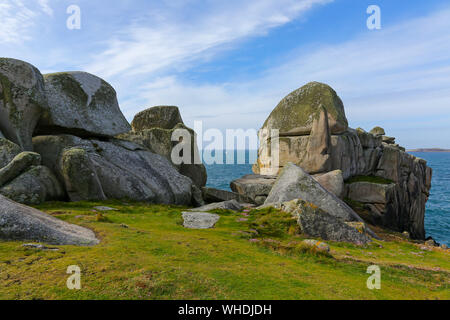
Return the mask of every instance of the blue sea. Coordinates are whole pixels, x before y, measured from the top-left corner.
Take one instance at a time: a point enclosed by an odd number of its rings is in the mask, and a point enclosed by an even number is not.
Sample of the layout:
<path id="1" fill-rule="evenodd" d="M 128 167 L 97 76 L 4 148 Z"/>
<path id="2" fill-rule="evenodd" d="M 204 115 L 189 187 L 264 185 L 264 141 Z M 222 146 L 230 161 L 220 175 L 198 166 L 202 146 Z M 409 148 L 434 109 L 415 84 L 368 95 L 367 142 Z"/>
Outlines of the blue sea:
<path id="1" fill-rule="evenodd" d="M 428 161 L 428 165 L 433 169 L 432 187 L 430 197 L 427 203 L 427 209 L 425 219 L 425 227 L 427 236 L 432 236 L 437 242 L 449 245 L 450 247 L 450 152 L 434 152 L 418 153 L 411 153 L 416 156 Z"/>
<path id="2" fill-rule="evenodd" d="M 428 165 L 433 168 L 433 176 L 431 194 L 427 206 L 425 225 L 427 236 L 432 236 L 437 242 L 446 244 L 450 246 L 450 153 L 413 153 L 418 157 L 422 158 L 428 161 Z M 246 164 L 218 164 L 206 165 L 208 173 L 208 186 L 224 190 L 230 190 L 230 182 L 247 174 L 252 174 L 252 165 L 257 155 L 257 151 L 237 151 L 235 154 L 235 160 L 239 154 L 245 153 L 246 157 Z M 224 159 L 232 153 L 232 151 L 224 152 Z"/>

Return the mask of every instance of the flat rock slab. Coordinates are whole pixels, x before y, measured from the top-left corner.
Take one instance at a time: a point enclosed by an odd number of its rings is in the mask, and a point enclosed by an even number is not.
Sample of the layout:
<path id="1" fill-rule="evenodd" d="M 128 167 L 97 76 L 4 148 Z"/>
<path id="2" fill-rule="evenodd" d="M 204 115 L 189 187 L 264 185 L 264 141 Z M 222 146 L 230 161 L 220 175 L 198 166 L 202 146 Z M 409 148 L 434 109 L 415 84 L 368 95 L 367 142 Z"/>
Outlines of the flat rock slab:
<path id="1" fill-rule="evenodd" d="M 364 203 L 370 203 L 387 204 L 390 198 L 394 197 L 395 189 L 395 184 L 379 184 L 367 182 L 356 182 L 348 185 L 348 197 L 352 200 Z"/>
<path id="2" fill-rule="evenodd" d="M 99 211 L 118 211 L 118 209 L 105 206 L 97 206 L 93 208 L 96 210 Z"/>
<path id="3" fill-rule="evenodd" d="M 193 229 L 208 229 L 213 228 L 220 218 L 220 216 L 216 214 L 214 214 L 203 212 L 184 212 L 182 213 L 184 222 L 183 226 L 186 228 Z"/>
<path id="4" fill-rule="evenodd" d="M 24 241 L 41 242 L 56 245 L 77 245 L 84 246 L 95 245 L 100 242 L 95 236 L 94 232 L 88 229 L 62 221 L 36 209 L 14 202 L 0 195 L 0 239 L 10 241 Z"/>
<path id="5" fill-rule="evenodd" d="M 252 201 L 249 197 L 233 192 L 206 187 L 203 187 L 202 190 L 203 199 L 208 203 L 213 203 L 226 201 L 235 200 L 241 203 L 252 203 Z"/>
<path id="6" fill-rule="evenodd" d="M 206 212 L 214 210 L 226 210 L 239 211 L 241 210 L 245 207 L 235 200 L 231 200 L 229 201 L 220 202 L 216 203 L 213 203 L 197 208 L 191 210 L 191 211 L 200 212 Z"/>
<path id="7" fill-rule="evenodd" d="M 289 162 L 283 169 L 265 203 L 265 205 L 280 202 L 282 203 L 297 199 L 301 199 L 314 204 L 326 212 L 344 221 L 361 221 L 361 218 L 347 205 L 335 195 L 329 192 L 301 168 Z"/>
<path id="8" fill-rule="evenodd" d="M 239 179 L 232 181 L 230 185 L 231 189 L 236 193 L 246 196 L 253 200 L 258 206 L 264 203 L 264 201 L 258 201 L 258 198 L 266 198 L 269 194 L 272 188 L 276 181 L 276 176 L 250 175 L 246 175 Z"/>
<path id="9" fill-rule="evenodd" d="M 47 247 L 43 245 L 39 244 L 23 244 L 22 247 L 30 249 L 42 250 L 47 251 L 59 251 L 59 248 L 53 248 Z"/>

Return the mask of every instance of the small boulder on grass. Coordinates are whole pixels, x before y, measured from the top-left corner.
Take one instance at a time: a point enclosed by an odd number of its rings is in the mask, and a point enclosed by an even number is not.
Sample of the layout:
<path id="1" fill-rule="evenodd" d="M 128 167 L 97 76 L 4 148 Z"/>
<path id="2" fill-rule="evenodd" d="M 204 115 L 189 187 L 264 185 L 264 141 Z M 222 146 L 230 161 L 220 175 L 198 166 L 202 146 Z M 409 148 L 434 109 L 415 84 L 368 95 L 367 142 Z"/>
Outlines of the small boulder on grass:
<path id="1" fill-rule="evenodd" d="M 194 229 L 208 229 L 213 228 L 220 218 L 220 215 L 203 212 L 183 212 L 183 221 L 184 219 L 183 225 L 185 228 Z"/>

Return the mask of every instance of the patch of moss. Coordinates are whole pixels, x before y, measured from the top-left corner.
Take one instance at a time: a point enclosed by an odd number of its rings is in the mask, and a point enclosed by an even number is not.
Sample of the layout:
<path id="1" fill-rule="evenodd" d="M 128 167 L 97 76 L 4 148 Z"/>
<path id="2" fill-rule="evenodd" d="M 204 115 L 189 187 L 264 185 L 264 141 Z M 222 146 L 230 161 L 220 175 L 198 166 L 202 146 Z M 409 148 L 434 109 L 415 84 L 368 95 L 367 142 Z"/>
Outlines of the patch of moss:
<path id="1" fill-rule="evenodd" d="M 44 75 L 44 79 L 49 80 L 55 87 L 59 88 L 67 94 L 71 99 L 77 101 L 81 101 L 82 106 L 86 106 L 88 101 L 88 97 L 78 81 L 75 80 L 71 75 L 67 73 L 62 72 L 58 73 L 48 74 Z"/>
<path id="2" fill-rule="evenodd" d="M 349 184 L 359 182 L 367 182 L 377 184 L 390 184 L 395 183 L 391 180 L 376 176 L 356 176 L 349 178 L 345 183 Z"/>
<path id="3" fill-rule="evenodd" d="M 312 82 L 296 90 L 283 99 L 273 111 L 263 126 L 266 127 L 271 121 L 272 127 L 282 129 L 284 133 L 294 128 L 311 125 L 314 120 L 320 116 L 320 106 L 325 107 L 329 114 L 340 123 L 348 125 L 343 104 L 341 100 L 333 89 L 327 85 L 316 82 Z"/>
<path id="4" fill-rule="evenodd" d="M 249 213 L 248 228 L 255 231 L 255 238 L 273 237 L 278 238 L 284 238 L 291 235 L 300 233 L 300 229 L 295 218 L 289 213 L 270 207 L 262 210 L 253 210 Z"/>
<path id="5" fill-rule="evenodd" d="M 0 73 L 0 82 L 2 86 L 2 94 L 0 95 L 0 99 L 4 101 L 5 106 L 9 106 L 9 118 L 12 123 L 16 126 L 20 125 L 20 122 L 23 116 L 23 112 L 20 112 L 14 102 L 14 100 L 12 94 L 12 85 L 8 78 Z"/>
<path id="6" fill-rule="evenodd" d="M 108 104 L 113 101 L 110 101 L 115 98 L 116 94 L 115 90 L 108 84 L 104 81 L 102 79 L 102 83 L 100 87 L 95 93 L 92 97 L 91 104 L 90 102 L 89 109 L 94 109 L 98 106 L 102 104 Z"/>
<path id="7" fill-rule="evenodd" d="M 348 204 L 349 206 L 355 210 L 363 210 L 365 206 L 363 203 L 356 201 L 346 197 L 344 200 L 344 202 Z"/>

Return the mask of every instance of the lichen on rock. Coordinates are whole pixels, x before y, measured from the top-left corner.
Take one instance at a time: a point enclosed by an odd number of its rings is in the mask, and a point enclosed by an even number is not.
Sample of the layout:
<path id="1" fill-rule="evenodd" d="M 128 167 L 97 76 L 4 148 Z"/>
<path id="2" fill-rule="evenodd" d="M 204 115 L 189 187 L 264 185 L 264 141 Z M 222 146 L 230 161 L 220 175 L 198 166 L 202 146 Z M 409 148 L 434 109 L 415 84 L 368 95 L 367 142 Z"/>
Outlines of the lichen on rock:
<path id="1" fill-rule="evenodd" d="M 86 137 L 112 137 L 119 134 L 127 132 L 131 129 L 129 124 L 121 112 L 119 107 L 115 90 L 105 81 L 100 78 L 85 72 L 62 72 L 44 75 L 46 94 L 48 98 L 48 106 L 39 122 L 37 130 L 38 134 L 49 134 L 68 133 L 75 134 Z"/>
<path id="2" fill-rule="evenodd" d="M 262 128 L 271 129 L 280 129 L 280 134 L 285 135 L 301 135 L 310 134 L 314 120 L 318 119 L 323 106 L 327 110 L 329 118 L 329 126 L 332 134 L 337 134 L 347 131 L 348 125 L 343 104 L 341 100 L 333 89 L 325 84 L 317 82 L 312 82 L 294 91 L 284 98 L 273 111 Z"/>
<path id="3" fill-rule="evenodd" d="M 47 105 L 47 99 L 45 94 L 43 77 L 37 68 L 28 63 L 19 60 L 7 58 L 0 58 L 0 129 L 5 137 L 20 146 L 23 150 L 32 151 L 32 146 L 31 139 L 37 123 L 43 111 Z"/>

